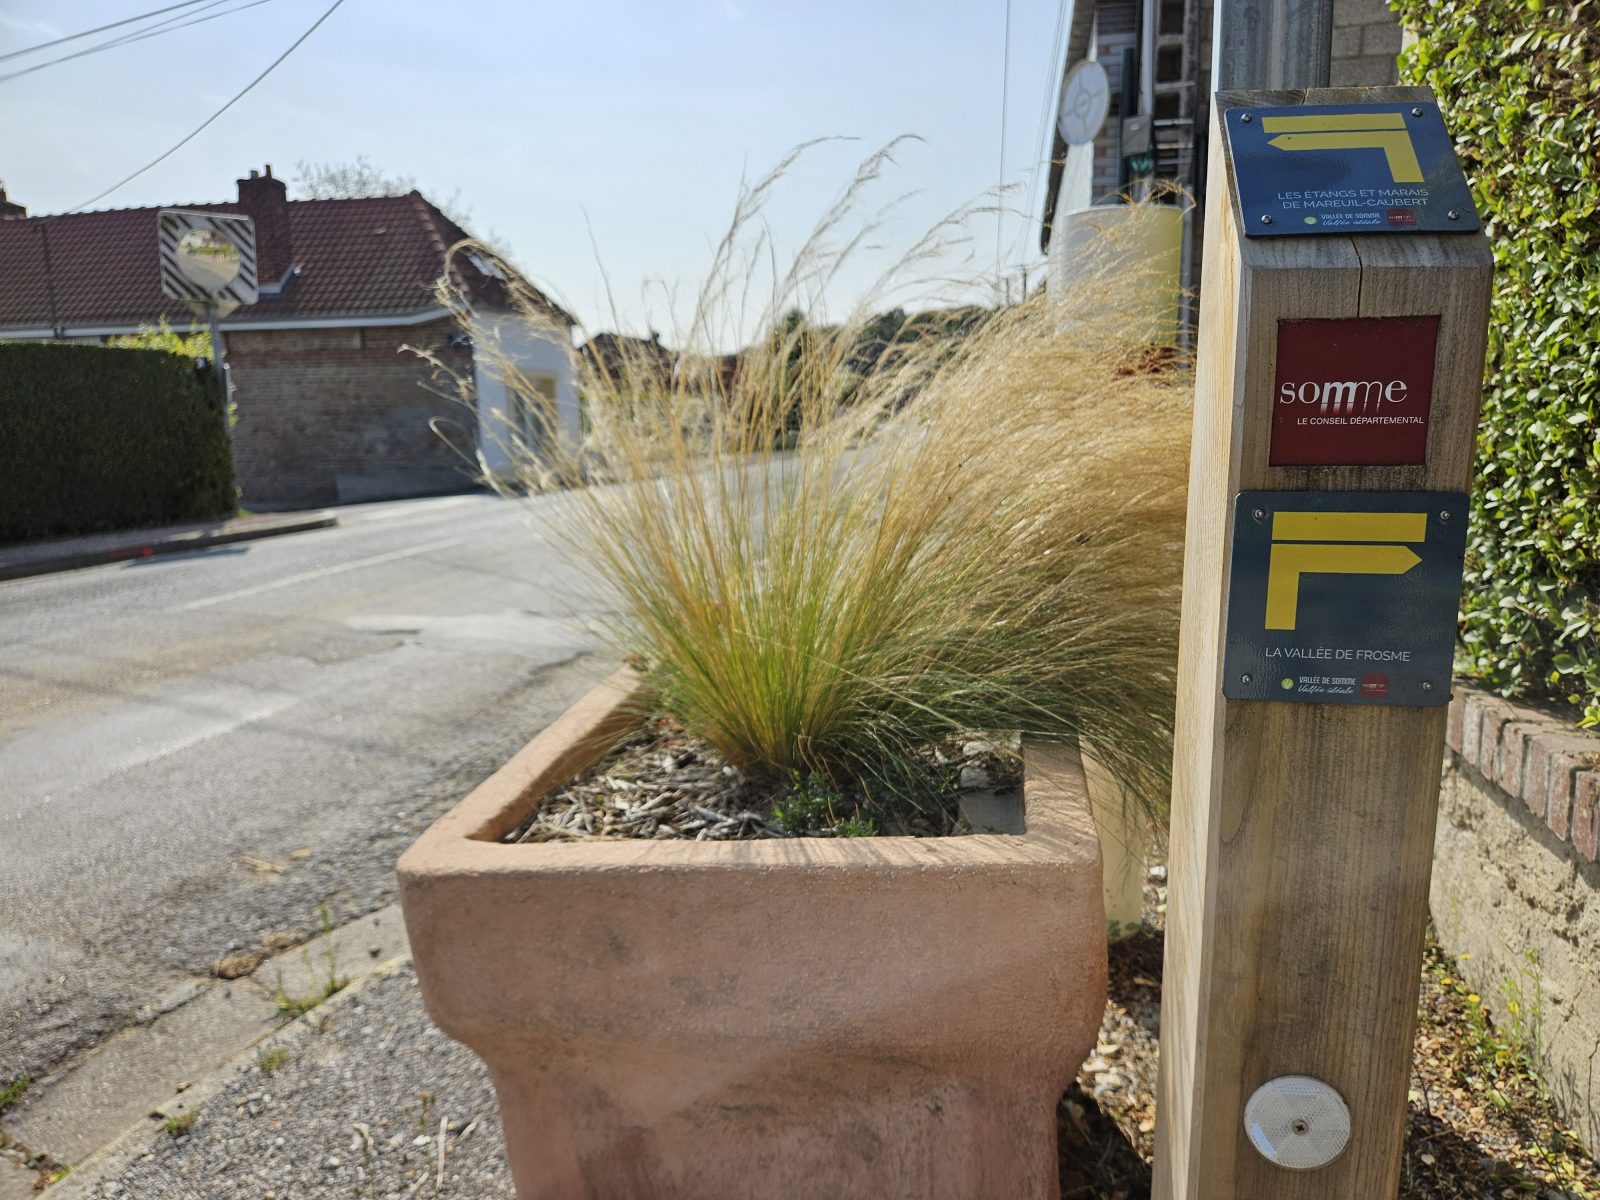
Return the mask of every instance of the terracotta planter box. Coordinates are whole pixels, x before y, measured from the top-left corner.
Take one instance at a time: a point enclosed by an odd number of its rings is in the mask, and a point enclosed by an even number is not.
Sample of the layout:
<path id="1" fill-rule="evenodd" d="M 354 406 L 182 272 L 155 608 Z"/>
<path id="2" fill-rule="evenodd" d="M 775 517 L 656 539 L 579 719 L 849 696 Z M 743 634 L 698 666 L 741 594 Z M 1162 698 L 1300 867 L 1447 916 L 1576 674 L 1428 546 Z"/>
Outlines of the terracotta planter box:
<path id="1" fill-rule="evenodd" d="M 633 725 L 634 680 L 623 673 L 597 688 L 423 835 L 398 864 L 403 908 L 425 1002 L 437 1025 L 485 1059 L 495 1083 L 520 1200 L 724 1200 L 869 1197 L 926 1200 L 1011 1200 L 1058 1196 L 1056 1103 L 1095 1041 L 1106 993 L 1106 945 L 1099 853 L 1076 752 L 1060 748 L 1029 756 L 1024 833 L 928 839 L 896 838 L 499 844 L 545 794 L 594 763 Z"/>

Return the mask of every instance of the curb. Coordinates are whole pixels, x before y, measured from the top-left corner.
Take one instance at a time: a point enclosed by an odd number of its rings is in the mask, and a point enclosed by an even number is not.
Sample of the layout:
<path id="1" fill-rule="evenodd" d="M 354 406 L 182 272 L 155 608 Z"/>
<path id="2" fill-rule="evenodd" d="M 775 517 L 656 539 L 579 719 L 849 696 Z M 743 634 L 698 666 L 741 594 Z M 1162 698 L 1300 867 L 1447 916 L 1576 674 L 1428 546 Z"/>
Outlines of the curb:
<path id="1" fill-rule="evenodd" d="M 339 525 L 339 518 L 331 512 L 322 511 L 299 518 L 232 529 L 220 529 L 210 532 L 190 532 L 171 534 L 146 541 L 134 541 L 103 549 L 68 551 L 47 557 L 7 562 L 0 554 L 0 582 L 173 553 L 202 549 L 214 546 L 259 539 Z"/>
<path id="2" fill-rule="evenodd" d="M 409 966 L 412 960 L 409 952 L 385 960 L 310 1011 L 248 1045 L 226 1063 L 185 1090 L 179 1097 L 160 1106 L 145 1120 L 132 1127 L 82 1161 L 56 1183 L 41 1190 L 40 1195 L 57 1200 L 96 1200 L 99 1186 L 131 1165 L 165 1132 L 157 1120 L 199 1110 L 219 1095 L 239 1072 L 254 1062 L 265 1048 L 297 1046 L 322 1028 L 375 982 L 386 979 Z"/>
<path id="3" fill-rule="evenodd" d="M 168 1117 L 199 1107 L 265 1046 L 307 1036 L 363 990 L 370 979 L 387 977 L 412 960 L 399 905 L 391 903 L 270 956 L 248 975 L 231 980 L 197 979 L 183 1000 L 124 1030 L 77 1062 L 52 1087 L 69 1089 L 59 1094 L 71 1105 L 71 1096 L 94 1088 L 91 1062 L 112 1059 L 112 1070 L 141 1051 L 118 1039 L 136 1029 L 151 1030 L 219 987 L 241 987 L 258 995 L 254 1003 L 265 1008 L 270 1019 L 272 987 L 268 972 L 276 976 L 278 990 L 297 996 L 313 986 L 323 970 L 312 961 L 345 948 L 348 981 L 339 991 L 285 1024 L 240 1035 L 207 1064 L 198 1066 L 177 1091 L 150 1095 L 138 1117 L 127 1113 L 113 1123 L 97 1116 L 85 1123 L 102 1127 L 92 1148 L 85 1147 L 81 1157 L 63 1154 L 60 1137 L 16 1136 L 23 1121 L 14 1121 L 8 1132 L 18 1147 L 59 1160 L 72 1169 L 46 1190 L 53 1198 L 89 1195 L 81 1188 L 94 1184 L 144 1151 L 163 1128 L 151 1120 Z M 366 957 L 351 950 L 372 940 Z M 336 960 L 329 957 L 329 971 Z"/>

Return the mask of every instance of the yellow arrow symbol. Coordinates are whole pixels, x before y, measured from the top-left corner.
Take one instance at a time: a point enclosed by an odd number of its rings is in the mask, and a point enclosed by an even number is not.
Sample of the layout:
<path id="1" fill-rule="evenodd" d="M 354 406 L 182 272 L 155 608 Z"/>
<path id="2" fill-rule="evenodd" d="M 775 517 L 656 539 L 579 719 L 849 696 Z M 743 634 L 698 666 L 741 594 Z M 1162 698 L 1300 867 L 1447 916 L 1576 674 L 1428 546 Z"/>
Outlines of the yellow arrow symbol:
<path id="1" fill-rule="evenodd" d="M 1381 149 L 1385 153 L 1390 174 L 1395 183 L 1421 183 L 1424 177 L 1408 132 L 1402 129 L 1397 131 L 1382 130 L 1284 133 L 1270 139 L 1268 144 L 1285 151 L 1338 150 L 1345 149 Z"/>
<path id="2" fill-rule="evenodd" d="M 1261 118 L 1263 131 L 1267 133 L 1302 132 L 1321 132 L 1343 130 L 1372 130 L 1383 129 L 1396 130 L 1405 128 L 1405 118 L 1399 111 L 1373 113 L 1318 114 L 1311 115 L 1273 116 Z"/>
<path id="3" fill-rule="evenodd" d="M 1266 629 L 1293 630 L 1296 626 L 1300 576 L 1309 573 L 1403 575 L 1420 563 L 1421 558 L 1405 546 L 1384 545 L 1285 544 L 1272 545 L 1269 563 L 1265 625 Z"/>
<path id="4" fill-rule="evenodd" d="M 1272 541 L 1422 542 L 1426 540 L 1427 513 L 1384 513 L 1341 511 L 1285 511 L 1273 513 Z"/>

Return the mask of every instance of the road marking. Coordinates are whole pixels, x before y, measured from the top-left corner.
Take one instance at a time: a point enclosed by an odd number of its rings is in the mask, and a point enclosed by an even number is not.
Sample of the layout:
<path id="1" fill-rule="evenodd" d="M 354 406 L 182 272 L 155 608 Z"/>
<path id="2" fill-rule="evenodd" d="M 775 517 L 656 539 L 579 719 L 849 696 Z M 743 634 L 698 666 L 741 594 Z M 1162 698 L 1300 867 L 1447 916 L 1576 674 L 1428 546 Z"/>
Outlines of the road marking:
<path id="1" fill-rule="evenodd" d="M 171 612 L 196 610 L 368 566 L 372 566 L 462 544 L 464 538 L 450 538 L 332 566 L 299 573 L 274 580 L 268 583 L 216 595 L 165 610 Z"/>

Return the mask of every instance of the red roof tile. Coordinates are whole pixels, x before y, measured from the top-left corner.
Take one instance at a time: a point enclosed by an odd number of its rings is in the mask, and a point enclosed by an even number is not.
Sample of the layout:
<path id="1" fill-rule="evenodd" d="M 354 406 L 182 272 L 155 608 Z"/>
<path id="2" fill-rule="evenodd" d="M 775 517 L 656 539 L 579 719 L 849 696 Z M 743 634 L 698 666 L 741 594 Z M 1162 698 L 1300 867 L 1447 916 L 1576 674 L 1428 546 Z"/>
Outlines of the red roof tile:
<path id="1" fill-rule="evenodd" d="M 469 235 L 416 191 L 399 196 L 278 202 L 278 214 L 288 222 L 287 260 L 299 269 L 282 293 L 238 310 L 229 322 L 407 315 L 434 306 L 432 287 L 442 270 L 446 248 Z M 157 275 L 157 208 L 136 208 L 47 217 L 0 218 L 0 330 L 102 327 L 152 323 L 164 315 L 178 325 L 193 319 L 183 304 L 162 296 Z M 491 308 L 506 306 L 505 285 L 459 255 L 454 265 L 458 281 L 475 302 Z M 182 206 L 202 211 L 248 212 L 239 202 Z M 278 282 L 268 276 L 271 264 L 263 262 L 262 286 Z M 263 213 L 255 215 L 259 234 Z M 283 259 L 283 246 L 272 257 Z"/>

